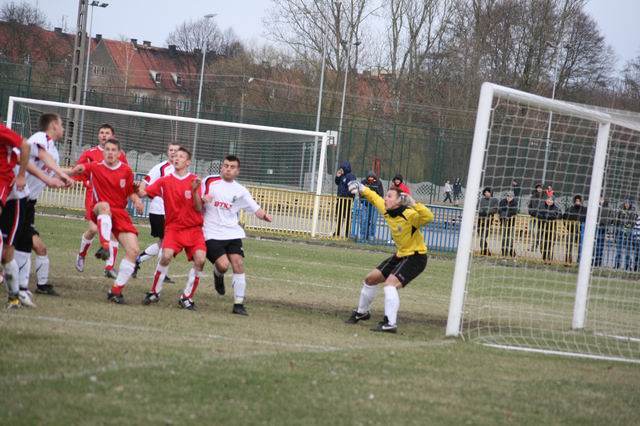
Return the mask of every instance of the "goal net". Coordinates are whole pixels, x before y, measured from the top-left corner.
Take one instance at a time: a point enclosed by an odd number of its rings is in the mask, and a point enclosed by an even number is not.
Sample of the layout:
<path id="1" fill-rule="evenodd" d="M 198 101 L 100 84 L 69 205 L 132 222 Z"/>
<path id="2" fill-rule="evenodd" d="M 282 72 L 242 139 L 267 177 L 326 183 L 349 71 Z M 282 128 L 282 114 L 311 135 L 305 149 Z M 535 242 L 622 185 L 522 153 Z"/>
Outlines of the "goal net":
<path id="1" fill-rule="evenodd" d="M 640 218 L 635 207 L 640 197 L 640 119 L 633 115 L 565 103 L 486 83 L 481 92 L 473 145 L 447 328 L 448 336 L 460 335 L 491 346 L 511 349 L 640 362 Z"/>
<path id="2" fill-rule="evenodd" d="M 66 130 L 64 139 L 57 142 L 62 164 L 74 164 L 82 152 L 98 143 L 97 137 L 100 126 L 105 123 L 115 127 L 115 136 L 120 142 L 130 165 L 139 179 L 156 164 L 166 159 L 167 144 L 178 144 L 192 152 L 191 171 L 201 176 L 219 173 L 223 158 L 228 154 L 234 154 L 239 157 L 241 164 L 240 182 L 251 187 L 263 186 L 283 191 L 315 192 L 317 196 L 332 188 L 327 183 L 327 146 L 334 143 L 336 132 L 318 132 L 253 125 L 133 111 L 12 97 L 9 102 L 7 122 L 9 126 L 26 137 L 38 131 L 39 116 L 44 113 L 56 113 L 60 115 Z M 277 206 L 271 206 L 275 221 L 270 227 L 311 232 L 314 225 L 321 230 L 323 223 L 318 223 L 318 217 L 322 218 L 321 206 L 311 193 L 306 195 L 307 204 L 295 212 L 287 207 L 277 211 Z M 69 197 L 60 197 L 63 203 L 60 207 L 68 206 Z M 258 202 L 271 202 L 263 196 Z M 325 229 L 325 234 L 331 234 L 331 229 Z M 331 224 L 327 223 L 325 227 L 330 228 Z"/>

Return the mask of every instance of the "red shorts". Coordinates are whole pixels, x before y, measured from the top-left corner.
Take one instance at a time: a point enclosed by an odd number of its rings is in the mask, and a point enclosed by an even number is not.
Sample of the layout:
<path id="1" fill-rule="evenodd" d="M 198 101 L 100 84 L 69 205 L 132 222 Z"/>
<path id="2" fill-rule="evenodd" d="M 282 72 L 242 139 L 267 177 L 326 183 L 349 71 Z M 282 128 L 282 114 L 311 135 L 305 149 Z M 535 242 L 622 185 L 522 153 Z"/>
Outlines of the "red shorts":
<path id="1" fill-rule="evenodd" d="M 112 232 L 117 239 L 120 233 L 132 233 L 138 236 L 138 232 L 132 221 L 130 216 L 127 210 L 123 209 L 117 209 L 111 208 Z M 91 213 L 91 221 L 97 224 L 97 217 L 93 211 Z"/>
<path id="2" fill-rule="evenodd" d="M 85 183 L 83 183 L 85 187 L 86 191 L 85 198 L 85 219 L 91 221 L 93 221 L 92 217 L 93 213 L 93 209 L 95 205 L 93 198 L 91 187 Z"/>
<path id="3" fill-rule="evenodd" d="M 174 257 L 184 249 L 189 261 L 193 261 L 193 256 L 197 250 L 201 250 L 206 253 L 206 245 L 204 240 L 204 236 L 201 226 L 196 227 L 186 228 L 177 230 L 166 228 L 162 244 L 162 248 L 170 249 L 174 251 Z"/>
<path id="4" fill-rule="evenodd" d="M 5 179 L 0 179 L 0 207 L 5 206 L 6 204 L 7 198 L 12 191 L 12 188 L 11 183 L 13 179 L 9 180 Z"/>

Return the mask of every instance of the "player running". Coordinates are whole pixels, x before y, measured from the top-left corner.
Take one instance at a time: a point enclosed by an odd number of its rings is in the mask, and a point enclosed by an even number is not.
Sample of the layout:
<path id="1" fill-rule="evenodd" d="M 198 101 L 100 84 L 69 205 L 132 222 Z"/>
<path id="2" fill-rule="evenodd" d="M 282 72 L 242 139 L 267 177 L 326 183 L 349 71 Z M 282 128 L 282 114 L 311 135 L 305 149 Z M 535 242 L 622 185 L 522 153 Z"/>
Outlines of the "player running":
<path id="1" fill-rule="evenodd" d="M 21 306 L 18 297 L 18 266 L 13 256 L 12 245 L 16 230 L 15 215 L 16 211 L 15 203 L 7 204 L 7 199 L 13 186 L 20 190 L 24 190 L 26 185 L 26 170 L 30 153 L 30 147 L 26 139 L 0 123 L 0 249 L 1 261 L 4 270 L 0 275 L 0 283 L 5 280 L 4 275 L 6 274 L 6 281 L 8 292 L 8 301 L 7 308 L 17 308 Z M 19 149 L 20 154 L 18 160 L 14 156 L 14 148 Z M 15 162 L 19 161 L 19 170 L 15 174 L 14 169 Z"/>
<path id="2" fill-rule="evenodd" d="M 144 206 L 134 190 L 133 172 L 128 165 L 119 160 L 121 150 L 119 141 L 111 138 L 104 145 L 104 160 L 99 162 L 94 161 L 77 165 L 73 170 L 73 174 L 78 174 L 84 179 L 90 181 L 94 205 L 91 215 L 92 222 L 97 225 L 98 233 L 102 248 L 108 249 L 111 235 L 115 236 L 125 249 L 125 256 L 122 260 L 113 285 L 107 295 L 108 300 L 117 304 L 124 304 L 124 299 L 122 291 L 134 270 L 136 259 L 139 253 L 139 247 L 137 237 L 138 233 L 126 209 L 128 199 L 132 200 L 136 209 L 141 214 L 144 210 Z"/>
<path id="3" fill-rule="evenodd" d="M 166 220 L 164 237 L 162 241 L 162 252 L 154 276 L 150 292 L 146 294 L 143 304 L 147 305 L 158 302 L 168 267 L 172 259 L 184 249 L 188 260 L 193 262 L 186 285 L 179 299 L 179 307 L 190 310 L 195 310 L 195 304 L 193 299 L 201 278 L 206 255 L 206 248 L 202 228 L 203 221 L 202 213 L 195 209 L 192 199 L 200 197 L 199 193 L 201 182 L 196 175 L 188 171 L 191 161 L 191 153 L 183 147 L 178 147 L 173 160 L 174 171 L 167 175 L 159 178 L 145 188 L 140 187 L 138 191 L 139 196 L 157 197 L 161 196 L 164 200 L 165 216 Z"/>
<path id="4" fill-rule="evenodd" d="M 64 128 L 61 117 L 53 112 L 40 115 L 39 122 L 40 131 L 32 135 L 28 140 L 30 147 L 30 161 L 27 168 L 28 172 L 26 178 L 28 190 L 24 207 L 24 219 L 21 229 L 14 242 L 15 252 L 15 258 L 20 270 L 21 302 L 28 304 L 27 296 L 29 296 L 28 285 L 31 268 L 31 252 L 36 253 L 35 266 L 37 281 L 36 293 L 47 295 L 57 296 L 58 294 L 49 281 L 50 262 L 47 247 L 35 227 L 35 207 L 38 199 L 43 190 L 48 184 L 55 187 L 60 187 L 60 180 L 65 184 L 61 186 L 69 186 L 74 182 L 59 165 L 59 154 L 55 143 L 64 136 Z M 57 175 L 60 179 L 52 183 L 52 179 Z"/>
<path id="5" fill-rule="evenodd" d="M 242 315 L 248 315 L 244 305 L 246 282 L 243 261 L 244 253 L 242 247 L 242 239 L 246 237 L 244 230 L 238 223 L 238 216 L 240 209 L 244 209 L 256 215 L 260 219 L 271 223 L 272 218 L 256 203 L 246 188 L 235 181 L 240 172 L 240 160 L 234 155 L 229 155 L 224 158 L 220 175 L 211 175 L 204 179 L 202 186 L 202 198 L 194 196 L 194 205 L 198 211 L 204 210 L 204 234 L 206 242 L 208 260 L 214 265 L 214 283 L 216 291 L 221 295 L 225 294 L 224 273 L 228 270 L 230 263 L 233 271 L 232 285 L 234 290 L 234 302 L 232 313 Z"/>
<path id="6" fill-rule="evenodd" d="M 434 220 L 434 214 L 422 203 L 416 203 L 410 195 L 402 192 L 394 186 L 388 190 L 384 198 L 357 181 L 353 181 L 348 184 L 350 192 L 354 194 L 358 193 L 373 204 L 389 225 L 397 250 L 394 255 L 386 259 L 365 277 L 361 291 L 359 303 L 357 308 L 346 322 L 354 324 L 362 320 L 367 320 L 371 317 L 369 309 L 374 299 L 378 289 L 377 285 L 383 283 L 385 296 L 384 307 L 385 317 L 372 331 L 397 333 L 397 315 L 400 303 L 398 289 L 402 288 L 415 278 L 425 269 L 427 262 L 427 248 L 420 227 Z"/>
<path id="7" fill-rule="evenodd" d="M 151 200 L 148 211 L 151 230 L 151 236 L 159 240 L 152 244 L 145 249 L 137 259 L 135 269 L 132 277 L 136 278 L 139 269 L 142 263 L 160 254 L 165 227 L 165 214 L 163 198 L 160 196 L 156 196 Z M 147 186 L 152 184 L 161 177 L 167 176 L 174 172 L 173 162 L 177 151 L 181 145 L 170 143 L 167 148 L 167 155 L 168 159 L 154 166 L 140 184 L 140 187 L 143 191 Z M 170 283 L 174 282 L 166 275 L 164 281 Z"/>
<path id="8" fill-rule="evenodd" d="M 88 228 L 82 236 L 80 248 L 76 258 L 76 268 L 79 272 L 83 272 L 85 259 L 95 236 L 98 232 L 97 226 L 91 221 L 93 209 L 93 196 L 89 180 L 83 182 L 86 189 L 85 202 L 85 218 L 88 223 Z M 112 125 L 105 123 L 100 126 L 98 130 L 98 145 L 84 151 L 81 155 L 76 164 L 85 164 L 91 162 L 101 162 L 104 158 L 104 146 L 108 139 L 115 138 L 115 131 Z M 101 247 L 96 253 L 96 257 L 103 260 L 106 258 L 104 272 L 106 277 L 113 279 L 117 276 L 114 269 L 118 248 L 118 241 L 112 240 L 107 250 Z M 124 151 L 120 151 L 119 157 L 119 161 L 125 164 L 129 164 Z"/>

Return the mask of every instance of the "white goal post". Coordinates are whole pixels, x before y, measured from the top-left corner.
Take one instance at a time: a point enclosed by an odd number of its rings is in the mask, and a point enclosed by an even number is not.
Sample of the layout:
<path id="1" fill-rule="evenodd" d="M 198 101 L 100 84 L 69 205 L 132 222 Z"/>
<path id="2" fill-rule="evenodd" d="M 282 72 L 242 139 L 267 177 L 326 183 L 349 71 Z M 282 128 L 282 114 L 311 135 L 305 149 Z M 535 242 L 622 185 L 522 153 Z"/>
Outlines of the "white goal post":
<path id="1" fill-rule="evenodd" d="M 640 119 L 547 98 L 485 82 L 480 94 L 457 254 L 446 331 L 447 336 L 468 336 L 490 346 L 521 350 L 640 362 L 640 301 L 639 262 L 620 271 L 619 223 L 608 219 L 616 216 L 616 212 L 603 213 L 601 196 L 617 201 L 640 196 L 633 185 L 640 185 L 640 179 L 631 166 L 620 166 L 640 149 Z M 505 198 L 514 179 L 526 183 L 525 189 L 538 183 L 562 189 L 547 204 L 562 204 L 558 214 L 568 210 L 572 197 L 578 194 L 586 198 L 587 210 L 583 224 L 565 215 L 552 222 L 537 213 L 525 196 L 517 200 L 520 215 L 511 218 L 500 218 L 500 212 L 492 211 L 488 218 L 479 217 L 480 188 L 491 187 L 497 199 Z M 613 265 L 602 265 L 602 244 L 616 238 L 610 251 L 614 257 Z M 631 180 L 628 194 L 618 187 L 622 175 Z M 547 162 L 551 152 L 551 173 L 547 175 Z M 627 286 L 628 280 L 636 282 L 634 287 Z M 590 302 L 594 311 L 590 322 Z M 635 238 L 629 233 L 628 240 Z"/>
<path id="2" fill-rule="evenodd" d="M 137 173 L 145 173 L 156 163 L 163 159 L 167 143 L 177 143 L 192 151 L 192 170 L 201 175 L 217 173 L 224 154 L 235 154 L 240 157 L 243 171 L 240 178 L 244 184 L 303 191 L 313 182 L 315 187 L 313 212 L 297 219 L 306 223 L 300 226 L 308 228 L 312 238 L 319 234 L 319 221 L 329 221 L 323 216 L 320 220 L 321 198 L 327 182 L 327 146 L 336 144 L 337 133 L 333 131 L 320 132 L 222 121 L 181 116 L 75 104 L 11 96 L 8 101 L 6 124 L 26 137 L 38 131 L 37 120 L 40 114 L 48 112 L 58 113 L 66 121 L 68 110 L 79 110 L 85 112 L 83 126 L 74 126 L 83 132 L 84 146 L 77 146 L 78 134 L 74 135 L 62 150 L 61 156 L 69 162 L 76 160 L 84 148 L 96 143 L 97 128 L 104 123 L 113 123 L 116 128 L 116 135 L 123 145 L 128 155 L 141 159 L 131 166 Z"/>

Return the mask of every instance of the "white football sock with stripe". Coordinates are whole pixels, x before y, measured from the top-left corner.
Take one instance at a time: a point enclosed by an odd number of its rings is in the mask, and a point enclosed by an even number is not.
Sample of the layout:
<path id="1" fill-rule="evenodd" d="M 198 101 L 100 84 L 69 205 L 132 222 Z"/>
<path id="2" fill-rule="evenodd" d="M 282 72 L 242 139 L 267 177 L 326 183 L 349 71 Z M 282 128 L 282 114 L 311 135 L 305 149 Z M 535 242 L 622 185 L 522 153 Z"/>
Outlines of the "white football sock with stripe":
<path id="1" fill-rule="evenodd" d="M 144 262 L 150 259 L 159 255 L 160 251 L 160 247 L 158 243 L 154 243 L 147 247 L 139 257 L 139 262 Z"/>
<path id="2" fill-rule="evenodd" d="M 162 291 L 164 280 L 168 272 L 168 266 L 163 266 L 158 262 L 154 276 L 153 283 L 152 282 L 151 292 L 158 294 Z"/>
<path id="3" fill-rule="evenodd" d="M 234 304 L 243 304 L 244 299 L 245 295 L 246 285 L 246 278 L 244 273 L 240 274 L 234 273 L 232 277 L 232 284 L 234 291 Z"/>
<path id="4" fill-rule="evenodd" d="M 14 259 L 18 265 L 19 271 L 18 277 L 18 282 L 20 290 L 28 290 L 28 284 L 30 275 L 31 263 L 31 253 L 15 250 L 14 253 Z"/>
<path id="5" fill-rule="evenodd" d="M 17 296 L 19 289 L 19 270 L 17 262 L 14 259 L 9 262 L 4 264 L 5 282 L 6 287 L 8 292 L 10 296 Z"/>
<path id="6" fill-rule="evenodd" d="M 80 249 L 78 254 L 82 257 L 86 257 L 88 251 L 93 241 L 93 239 L 88 240 L 84 238 L 84 233 L 81 238 L 81 242 Z"/>
<path id="7" fill-rule="evenodd" d="M 389 325 L 396 325 L 397 315 L 399 308 L 400 304 L 399 295 L 396 287 L 392 286 L 384 286 L 385 300 L 385 315 L 388 319 Z"/>
<path id="8" fill-rule="evenodd" d="M 202 271 L 197 271 L 192 267 L 189 273 L 188 280 L 183 292 L 183 297 L 190 299 L 194 297 L 196 291 L 199 284 L 200 279 L 202 275 Z"/>
<path id="9" fill-rule="evenodd" d="M 125 258 L 121 261 L 115 283 L 116 286 L 121 287 L 125 286 L 132 274 L 136 265 Z"/>
<path id="10" fill-rule="evenodd" d="M 372 303 L 378 291 L 378 285 L 368 285 L 364 281 L 361 290 L 359 302 L 357 310 L 358 313 L 363 314 L 369 311 Z"/>
<path id="11" fill-rule="evenodd" d="M 47 254 L 44 256 L 36 256 L 35 263 L 35 268 L 37 280 L 37 285 L 40 286 L 48 284 L 49 272 L 50 266 L 50 262 Z"/>

